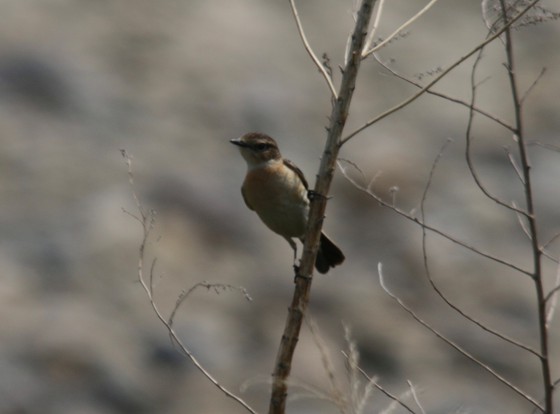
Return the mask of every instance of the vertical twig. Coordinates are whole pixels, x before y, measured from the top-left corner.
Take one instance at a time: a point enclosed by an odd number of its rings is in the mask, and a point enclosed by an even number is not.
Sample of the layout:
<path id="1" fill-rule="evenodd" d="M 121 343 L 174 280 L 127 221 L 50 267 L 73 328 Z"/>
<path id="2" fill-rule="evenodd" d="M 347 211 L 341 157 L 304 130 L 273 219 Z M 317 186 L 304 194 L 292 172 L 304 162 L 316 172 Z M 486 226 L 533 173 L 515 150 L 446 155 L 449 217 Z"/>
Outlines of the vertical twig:
<path id="1" fill-rule="evenodd" d="M 560 289 L 560 261 L 557 267 L 555 282 L 554 286 L 548 293 L 545 298 L 545 301 L 548 307 L 547 318 L 547 328 L 549 328 L 555 313 L 558 301 L 558 293 Z"/>
<path id="2" fill-rule="evenodd" d="M 367 38 L 364 47 L 364 51 L 370 50 L 371 45 L 374 41 L 375 36 L 379 27 L 379 23 L 383 14 L 384 6 L 386 0 L 380 0 L 377 5 L 377 9 L 375 14 L 374 21 Z"/>
<path id="3" fill-rule="evenodd" d="M 479 176 L 474 164 L 472 157 L 472 136 L 471 132 L 473 127 L 475 111 L 474 110 L 476 98 L 477 85 L 476 82 L 476 70 L 482 58 L 482 53 L 484 49 L 480 49 L 472 68 L 470 77 L 471 85 L 471 99 L 469 107 L 469 114 L 467 126 L 465 134 L 466 138 L 465 156 L 469 171 L 476 184 L 485 196 L 499 205 L 514 211 L 518 214 L 525 216 L 529 214 L 525 211 L 514 206 L 508 204 L 491 193 L 486 187 Z M 513 130 L 515 134 L 515 126 Z"/>
<path id="4" fill-rule="evenodd" d="M 539 352 L 529 346 L 509 337 L 495 329 L 469 315 L 456 305 L 447 296 L 439 287 L 432 276 L 428 262 L 427 239 L 427 228 L 422 225 L 422 252 L 425 274 L 430 285 L 439 297 L 453 310 L 469 321 L 485 331 L 505 341 L 540 358 Z M 422 197 L 420 205 L 420 212 L 422 223 L 426 223 L 425 205 L 430 187 L 432 183 L 436 168 L 447 146 L 451 141 L 447 140 L 444 144 L 434 160 Z"/>
<path id="5" fill-rule="evenodd" d="M 312 199 L 300 271 L 296 278 L 296 286 L 276 359 L 273 375 L 272 389 L 269 410 L 269 414 L 283 414 L 285 410 L 287 393 L 287 385 L 286 380 L 290 374 L 292 361 L 303 319 L 309 300 L 314 262 L 317 254 L 323 219 L 325 213 L 327 197 L 334 173 L 342 133 L 347 117 L 361 61 L 361 55 L 375 0 L 363 0 L 358 15 L 352 38 L 350 56 L 344 69 L 339 92 L 331 112 L 328 134 L 314 190 L 316 196 Z"/>
<path id="6" fill-rule="evenodd" d="M 503 21 L 506 26 L 505 35 L 506 66 L 514 109 L 515 123 L 514 137 L 518 145 L 521 166 L 523 177 L 527 215 L 533 259 L 533 277 L 537 299 L 537 309 L 539 324 L 540 358 L 544 393 L 544 413 L 553 414 L 553 388 L 549 357 L 546 296 L 544 288 L 542 268 L 542 252 L 539 246 L 539 242 L 533 195 L 532 183 L 530 171 L 531 167 L 527 152 L 523 126 L 522 101 L 518 89 L 515 68 L 511 30 L 508 19 L 507 5 L 505 0 L 500 0 Z"/>

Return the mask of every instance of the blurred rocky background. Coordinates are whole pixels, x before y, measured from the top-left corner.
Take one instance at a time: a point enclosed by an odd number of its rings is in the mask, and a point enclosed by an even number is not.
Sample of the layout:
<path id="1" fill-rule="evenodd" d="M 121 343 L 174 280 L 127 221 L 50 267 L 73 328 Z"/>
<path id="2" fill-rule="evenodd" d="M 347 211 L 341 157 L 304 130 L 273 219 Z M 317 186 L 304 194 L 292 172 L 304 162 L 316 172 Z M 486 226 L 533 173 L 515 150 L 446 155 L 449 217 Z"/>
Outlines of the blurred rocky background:
<path id="1" fill-rule="evenodd" d="M 145 206 L 159 212 L 147 256 L 159 258 L 154 282 L 155 300 L 167 315 L 181 292 L 204 280 L 246 287 L 253 299 L 250 303 L 238 291 L 215 293 L 198 288 L 180 308 L 174 325 L 186 344 L 215 377 L 261 412 L 267 411 L 270 377 L 293 288 L 291 249 L 283 239 L 269 232 L 243 204 L 239 190 L 246 166 L 229 139 L 255 129 L 276 136 L 286 157 L 298 163 L 313 183 L 323 145 L 330 103 L 327 87 L 303 49 L 287 1 L 108 0 L 2 0 L 0 8 L 0 412 L 56 414 L 177 413 L 246 412 L 216 389 L 173 347 L 163 326 L 158 322 L 136 277 L 141 226 L 122 210 L 135 211 L 121 148 L 132 154 L 137 191 Z M 542 389 L 537 359 L 481 331 L 446 307 L 428 286 L 423 265 L 420 228 L 378 205 L 337 173 L 325 227 L 345 252 L 348 260 L 330 274 L 315 278 L 310 313 L 318 327 L 322 348 L 307 328 L 300 339 L 293 371 L 295 399 L 289 403 L 289 413 L 334 413 L 338 410 L 310 388 L 329 394 L 329 381 L 320 350 L 328 352 L 340 390 L 351 394 L 342 350 L 348 348 L 343 325 L 348 326 L 365 371 L 396 396 L 407 392 L 410 379 L 428 413 L 528 413 L 533 407 L 419 325 L 384 293 L 378 282 L 377 264 L 382 261 L 386 284 L 428 322 L 538 400 Z M 394 186 L 397 206 L 416 215 L 433 161 L 447 139 L 452 140 L 438 164 L 426 205 L 427 222 L 474 246 L 529 270 L 532 266 L 530 245 L 515 215 L 481 195 L 466 167 L 464 153 L 468 111 L 463 107 L 428 95 L 355 137 L 343 148 L 341 156 L 358 164 L 368 178 L 378 175 L 372 189 L 388 199 Z M 531 278 L 476 255 L 434 235 L 427 236 L 430 271 L 440 286 L 459 307 L 505 334 L 537 348 L 536 302 Z M 450 64 L 486 37 L 479 1 L 452 0 L 438 4 L 404 35 L 379 54 L 405 75 L 430 80 L 429 72 Z M 560 77 L 559 21 L 522 28 L 514 32 L 518 82 L 525 92 L 546 66 L 547 71 L 524 102 L 526 139 L 558 146 Z M 473 154 L 480 177 L 494 195 L 524 207 L 523 190 L 503 148 L 517 154 L 511 134 L 478 115 L 473 129 Z M 305 0 L 298 6 L 310 41 L 319 54 L 327 52 L 336 77 L 352 22 L 352 0 Z M 370 59 L 362 67 L 347 132 L 416 91 Z M 542 244 L 560 231 L 560 153 L 533 144 L 530 153 Z M 497 41 L 486 49 L 479 70 L 478 105 L 510 122 L 513 118 L 502 47 Z M 388 1 L 378 35 L 385 37 L 427 2 Z M 443 80 L 436 89 L 468 101 L 471 60 Z M 551 322 L 554 375 L 558 377 L 559 317 Z M 365 412 L 376 413 L 388 406 L 389 400 L 374 391 Z M 554 283 L 556 263 L 544 260 L 548 288 Z M 552 256 L 559 257 L 558 242 L 549 245 Z"/>

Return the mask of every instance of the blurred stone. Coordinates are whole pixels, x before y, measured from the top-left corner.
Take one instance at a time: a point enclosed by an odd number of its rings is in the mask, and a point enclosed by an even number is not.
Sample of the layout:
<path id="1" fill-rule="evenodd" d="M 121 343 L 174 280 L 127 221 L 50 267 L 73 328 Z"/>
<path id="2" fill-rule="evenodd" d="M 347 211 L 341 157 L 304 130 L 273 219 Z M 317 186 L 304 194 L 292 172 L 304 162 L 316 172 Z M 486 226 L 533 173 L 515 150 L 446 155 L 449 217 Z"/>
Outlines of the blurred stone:
<path id="1" fill-rule="evenodd" d="M 237 393 L 246 380 L 252 384 L 242 396 L 261 413 L 268 404 L 271 373 L 293 289 L 292 251 L 284 240 L 268 231 L 244 205 L 239 189 L 246 167 L 228 140 L 256 127 L 275 136 L 286 156 L 294 160 L 314 183 L 331 103 L 327 88 L 302 46 L 288 4 L 233 0 L 226 6 L 217 2 L 33 0 L 0 2 L 0 314 L 0 413 L 245 413 L 217 389 L 171 344 L 166 330 L 156 318 L 137 275 L 141 228 L 120 148 L 133 155 L 135 190 L 144 208 L 157 209 L 156 223 L 146 247 L 144 274 L 147 278 L 155 257 L 152 291 L 163 317 L 168 317 L 181 293 L 203 280 L 245 287 L 254 300 L 248 302 L 240 291 L 196 290 L 179 308 L 175 327 L 188 347 L 222 384 Z M 423 261 L 421 229 L 352 187 L 337 171 L 324 226 L 348 254 L 346 263 L 328 275 L 315 278 L 310 309 L 342 390 L 349 393 L 351 376 L 339 351 L 347 348 L 342 323 L 351 327 L 365 370 L 396 394 L 407 393 L 409 378 L 419 390 L 427 412 L 453 411 L 527 413 L 532 408 L 420 326 L 380 289 L 377 267 L 381 261 L 387 286 L 426 320 L 538 397 L 538 362 L 531 356 L 518 352 L 477 329 L 446 307 L 429 286 Z M 342 156 L 359 165 L 375 192 L 420 219 L 420 204 L 434 160 L 445 142 L 452 138 L 435 169 L 425 206 L 427 223 L 522 267 L 531 268 L 529 245 L 517 218 L 481 194 L 466 167 L 464 138 L 468 109 L 427 96 L 355 137 L 342 148 Z M 523 342 L 535 345 L 534 296 L 530 280 L 428 232 L 428 267 L 435 281 L 462 309 Z M 544 242 L 557 233 L 560 163 L 552 145 L 558 145 L 558 76 L 558 25 L 553 22 L 515 32 L 520 85 L 529 86 L 544 65 L 549 69 L 527 98 L 524 109 L 527 132 L 540 144 L 530 147 L 537 207 Z M 412 26 L 410 33 L 379 53 L 405 74 L 432 80 L 431 69 L 445 65 L 485 37 L 477 2 L 441 2 Z M 492 193 L 523 205 L 523 195 L 504 148 L 516 149 L 510 133 L 477 115 L 473 131 L 473 152 L 478 170 Z M 352 2 L 331 2 L 301 1 L 300 12 L 309 40 L 318 53 L 329 54 L 336 78 L 352 21 Z M 370 59 L 363 64 L 346 132 L 416 92 Z M 489 47 L 481 64 L 477 104 L 504 119 L 512 119 L 500 50 Z M 329 394 L 328 372 L 316 338 L 306 329 L 299 341 L 293 375 L 299 392 L 315 387 Z M 468 101 L 470 68 L 466 63 L 435 88 Z M 415 2 L 401 2 L 382 19 L 379 35 L 383 37 L 418 10 Z M 289 411 L 335 413 L 337 408 L 316 397 L 290 401 Z M 375 392 L 368 410 L 380 413 L 390 403 Z M 557 264 L 549 260 L 544 264 L 552 286 Z M 558 344 L 558 329 L 551 330 L 551 343 Z M 550 245 L 551 255 L 558 258 L 558 244 Z"/>

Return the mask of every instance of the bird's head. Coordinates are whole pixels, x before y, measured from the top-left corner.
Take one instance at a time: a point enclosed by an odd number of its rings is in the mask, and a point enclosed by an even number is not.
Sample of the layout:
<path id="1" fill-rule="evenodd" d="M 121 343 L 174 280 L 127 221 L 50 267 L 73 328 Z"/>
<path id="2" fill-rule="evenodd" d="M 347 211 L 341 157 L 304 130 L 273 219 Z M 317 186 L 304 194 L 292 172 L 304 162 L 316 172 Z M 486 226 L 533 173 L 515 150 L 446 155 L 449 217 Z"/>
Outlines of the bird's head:
<path id="1" fill-rule="evenodd" d="M 268 135 L 256 132 L 252 132 L 244 135 L 239 138 L 231 139 L 230 142 L 238 147 L 249 168 L 255 168 L 271 162 L 275 162 L 281 160 L 281 155 L 276 142 Z"/>

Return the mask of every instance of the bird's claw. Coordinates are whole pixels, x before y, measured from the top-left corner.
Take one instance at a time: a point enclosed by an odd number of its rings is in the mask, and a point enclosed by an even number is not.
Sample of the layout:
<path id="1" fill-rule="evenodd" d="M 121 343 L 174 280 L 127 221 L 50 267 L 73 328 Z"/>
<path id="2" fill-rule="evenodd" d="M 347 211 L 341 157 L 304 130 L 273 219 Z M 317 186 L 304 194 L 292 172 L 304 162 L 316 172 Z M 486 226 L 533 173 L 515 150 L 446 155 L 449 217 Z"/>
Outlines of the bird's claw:
<path id="1" fill-rule="evenodd" d="M 322 198 L 325 199 L 329 199 L 332 197 L 325 196 L 313 190 L 308 190 L 307 194 L 310 201 L 311 200 L 318 199 Z"/>
<path id="2" fill-rule="evenodd" d="M 298 265 L 294 264 L 294 266 L 293 264 L 295 276 L 294 277 L 294 283 L 297 283 L 297 280 L 300 279 L 307 281 L 311 279 L 311 276 L 306 276 L 299 274 L 300 268 Z"/>

